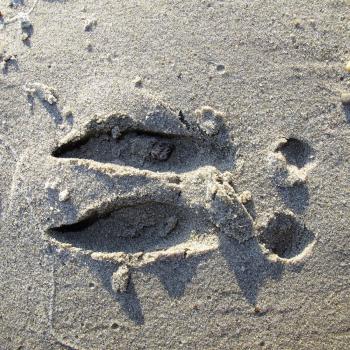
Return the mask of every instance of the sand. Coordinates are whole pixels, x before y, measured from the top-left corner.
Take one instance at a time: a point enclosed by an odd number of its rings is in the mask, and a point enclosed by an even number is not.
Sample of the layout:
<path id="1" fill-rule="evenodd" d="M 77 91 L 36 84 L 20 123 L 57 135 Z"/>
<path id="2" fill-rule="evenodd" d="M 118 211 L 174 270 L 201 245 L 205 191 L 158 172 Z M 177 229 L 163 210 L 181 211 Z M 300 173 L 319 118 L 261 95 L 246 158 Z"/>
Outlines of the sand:
<path id="1" fill-rule="evenodd" d="M 349 260 L 350 184 L 349 36 L 350 2 L 345 0 L 307 1 L 193 1 L 130 1 L 0 0 L 0 38 L 0 349 L 340 349 L 350 347 L 350 264 Z"/>

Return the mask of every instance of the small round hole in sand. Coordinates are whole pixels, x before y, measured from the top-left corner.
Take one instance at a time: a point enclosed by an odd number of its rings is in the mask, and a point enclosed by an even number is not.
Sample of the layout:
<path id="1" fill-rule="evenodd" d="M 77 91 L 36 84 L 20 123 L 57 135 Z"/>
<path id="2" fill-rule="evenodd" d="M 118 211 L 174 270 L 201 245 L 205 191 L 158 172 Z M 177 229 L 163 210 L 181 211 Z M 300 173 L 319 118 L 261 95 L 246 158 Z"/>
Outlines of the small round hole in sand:
<path id="1" fill-rule="evenodd" d="M 225 70 L 225 66 L 223 64 L 219 64 L 216 66 L 216 70 L 219 72 L 224 72 Z"/>
<path id="2" fill-rule="evenodd" d="M 293 214 L 288 212 L 277 212 L 272 216 L 270 217 L 266 225 L 260 228 L 260 233 L 258 238 L 260 243 L 264 244 L 267 249 L 281 258 L 290 259 L 302 253 L 307 246 L 315 239 L 314 234 L 307 229 L 303 224 L 299 222 Z"/>
<path id="3" fill-rule="evenodd" d="M 300 168 L 304 167 L 312 158 L 314 153 L 312 149 L 306 142 L 299 140 L 295 138 L 288 138 L 285 142 L 281 144 L 277 147 L 276 152 L 281 152 L 286 159 L 288 163 L 296 166 Z"/>

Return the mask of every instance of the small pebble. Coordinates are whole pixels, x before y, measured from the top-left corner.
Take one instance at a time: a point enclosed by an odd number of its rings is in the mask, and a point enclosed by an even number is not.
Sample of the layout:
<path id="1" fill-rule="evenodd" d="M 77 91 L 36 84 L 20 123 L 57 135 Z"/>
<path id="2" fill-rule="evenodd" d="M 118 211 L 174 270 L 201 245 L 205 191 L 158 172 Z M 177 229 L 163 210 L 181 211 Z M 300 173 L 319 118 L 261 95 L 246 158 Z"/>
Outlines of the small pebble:
<path id="1" fill-rule="evenodd" d="M 66 201 L 70 198 L 70 194 L 68 190 L 67 189 L 62 191 L 59 194 L 59 201 L 64 202 Z"/>
<path id="2" fill-rule="evenodd" d="M 316 23 L 315 19 L 310 19 L 309 22 L 311 27 L 315 28 L 316 27 Z"/>
<path id="3" fill-rule="evenodd" d="M 93 20 L 89 20 L 85 25 L 85 31 L 92 31 L 97 25 L 97 20 L 95 19 L 91 19 Z"/>
<path id="4" fill-rule="evenodd" d="M 117 271 L 113 273 L 111 282 L 113 290 L 116 292 L 123 293 L 127 291 L 127 289 L 129 282 L 130 277 L 129 268 L 126 266 L 120 266 Z"/>
<path id="5" fill-rule="evenodd" d="M 150 153 L 151 159 L 157 161 L 165 161 L 169 159 L 175 147 L 171 144 L 166 142 L 156 142 L 152 147 L 152 149 Z"/>
<path id="6" fill-rule="evenodd" d="M 142 86 L 142 81 L 141 77 L 136 77 L 133 81 L 134 86 L 138 88 L 141 88 Z"/>
<path id="7" fill-rule="evenodd" d="M 27 33 L 22 33 L 21 38 L 22 41 L 24 42 L 28 40 L 29 38 L 29 34 Z"/>
<path id="8" fill-rule="evenodd" d="M 348 73 L 350 73 L 350 61 L 348 61 L 345 67 L 345 71 Z"/>
<path id="9" fill-rule="evenodd" d="M 240 196 L 240 200 L 242 204 L 245 204 L 251 201 L 252 199 L 252 195 L 250 191 L 244 191 Z"/>
<path id="10" fill-rule="evenodd" d="M 350 105 L 350 93 L 342 93 L 340 98 L 343 105 Z"/>
<path id="11" fill-rule="evenodd" d="M 295 18 L 293 21 L 293 23 L 296 28 L 301 28 L 302 24 L 302 20 L 299 18 Z"/>

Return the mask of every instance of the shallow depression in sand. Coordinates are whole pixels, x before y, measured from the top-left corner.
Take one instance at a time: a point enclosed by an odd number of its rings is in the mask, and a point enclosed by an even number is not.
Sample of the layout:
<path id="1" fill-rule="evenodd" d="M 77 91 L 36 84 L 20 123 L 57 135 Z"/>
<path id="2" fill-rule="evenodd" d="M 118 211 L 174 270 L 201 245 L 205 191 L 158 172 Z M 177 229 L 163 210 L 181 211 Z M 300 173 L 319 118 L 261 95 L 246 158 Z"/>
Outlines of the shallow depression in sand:
<path id="1" fill-rule="evenodd" d="M 261 230 L 258 239 L 267 248 L 273 253 L 282 258 L 289 259 L 293 258 L 302 253 L 307 246 L 314 241 L 314 234 L 311 232 L 290 213 L 278 212 L 271 216 L 266 225 Z"/>
<path id="2" fill-rule="evenodd" d="M 184 213 L 174 206 L 154 203 L 150 203 L 116 209 L 103 215 L 91 215 L 87 218 L 77 223 L 54 228 L 48 231 L 49 235 L 63 243 L 68 243 L 78 248 L 102 252 L 111 252 L 122 251 L 126 253 L 133 253 L 141 251 L 151 251 L 159 249 L 163 249 L 175 244 L 180 243 L 188 238 L 188 230 L 186 230 L 188 223 L 184 217 Z"/>

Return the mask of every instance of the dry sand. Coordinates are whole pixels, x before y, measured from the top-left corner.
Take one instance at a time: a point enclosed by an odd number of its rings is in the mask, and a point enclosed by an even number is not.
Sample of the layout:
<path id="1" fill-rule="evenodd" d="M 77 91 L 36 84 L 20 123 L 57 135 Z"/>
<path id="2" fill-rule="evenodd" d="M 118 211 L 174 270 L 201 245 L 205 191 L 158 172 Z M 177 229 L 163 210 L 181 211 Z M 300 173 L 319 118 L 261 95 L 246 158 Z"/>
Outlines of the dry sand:
<path id="1" fill-rule="evenodd" d="M 1 0 L 0 5 L 0 317 L 0 349 L 328 349 L 350 348 L 350 256 L 349 252 L 350 200 L 350 54 L 349 39 L 350 1 L 346 0 L 294 0 L 181 1 Z"/>

